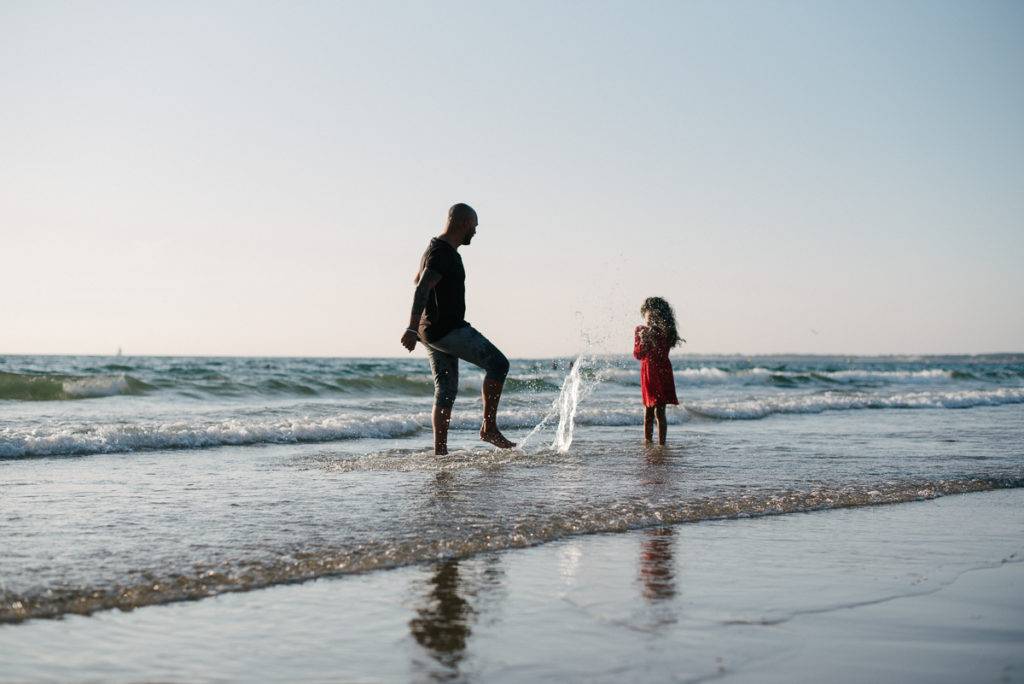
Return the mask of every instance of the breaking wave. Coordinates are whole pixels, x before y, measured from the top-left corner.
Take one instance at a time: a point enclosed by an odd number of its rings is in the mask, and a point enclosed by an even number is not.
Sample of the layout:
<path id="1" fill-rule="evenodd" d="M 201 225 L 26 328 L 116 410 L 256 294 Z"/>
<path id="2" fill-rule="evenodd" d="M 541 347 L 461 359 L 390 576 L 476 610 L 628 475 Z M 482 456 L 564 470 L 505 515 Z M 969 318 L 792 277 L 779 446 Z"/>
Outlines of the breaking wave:
<path id="1" fill-rule="evenodd" d="M 309 443 L 371 438 L 391 438 L 406 437 L 430 429 L 430 413 L 424 412 L 384 415 L 345 414 L 323 417 L 278 417 L 244 418 L 215 421 L 204 419 L 191 422 L 81 423 L 40 427 L 0 427 L 0 458 L 83 455 L 144 450 L 193 449 L 235 445 Z M 795 396 L 780 395 L 758 398 L 685 403 L 685 411 L 669 412 L 669 422 L 678 423 L 692 417 L 721 420 L 740 419 L 759 419 L 778 414 L 813 414 L 827 411 L 879 409 L 954 409 L 1024 403 L 1024 388 L 999 389 L 946 392 L 928 391 L 885 395 L 835 392 Z M 640 408 L 580 408 L 575 415 L 576 425 L 604 427 L 640 425 L 642 417 Z M 520 409 L 501 412 L 502 427 L 508 429 L 532 429 L 548 415 L 542 410 Z M 451 425 L 453 430 L 477 430 L 480 424 L 480 412 L 464 411 L 453 415 Z"/>
<path id="2" fill-rule="evenodd" d="M 117 373 L 77 376 L 49 374 L 28 374 L 0 372 L 0 400 L 35 401 L 57 401 L 143 394 L 153 390 L 169 391 L 195 397 L 242 397 L 395 396 L 430 397 L 434 392 L 434 384 L 430 374 L 374 374 L 361 376 L 333 377 L 329 375 L 282 375 L 268 378 L 232 379 L 212 370 L 172 368 L 146 382 L 121 372 Z M 507 378 L 505 389 L 507 393 L 554 392 L 560 388 L 555 378 L 537 375 Z M 481 387 L 480 373 L 465 372 L 460 379 L 460 390 L 464 392 L 479 392 Z M 111 364 L 102 368 L 113 369 L 128 367 Z"/>
<path id="3" fill-rule="evenodd" d="M 164 449 L 192 449 L 234 445 L 241 445 L 322 442 L 372 437 L 389 438 L 411 435 L 430 423 L 428 413 L 410 416 L 357 418 L 346 416 L 311 419 L 229 420 L 196 424 L 187 422 L 77 425 L 64 427 L 23 429 L 7 428 L 0 429 L 0 457 L 14 457 L 78 455 Z"/>
<path id="4" fill-rule="evenodd" d="M 958 381 L 995 381 L 1019 378 L 1019 374 L 1004 370 L 999 371 L 971 372 L 963 370 L 934 369 L 914 370 L 784 370 L 761 367 L 728 370 L 716 367 L 704 366 L 696 368 L 676 368 L 673 373 L 680 387 L 731 385 L 771 385 L 783 387 L 797 387 L 817 384 L 828 386 L 842 385 L 875 387 L 890 384 L 909 384 L 913 385 L 948 384 Z M 618 368 L 607 372 L 606 377 L 614 383 L 639 386 L 639 373 L 636 369 Z"/>
<path id="5" fill-rule="evenodd" d="M 1008 404 L 1024 403 L 1024 388 L 1004 388 L 992 390 L 973 390 L 942 392 L 927 391 L 883 395 L 860 393 L 825 392 L 820 394 L 793 396 L 778 396 L 740 400 L 723 400 L 691 403 L 686 405 L 687 411 L 698 416 L 719 419 L 759 419 L 775 414 L 810 414 L 839 410 L 883 409 L 957 409 Z"/>
<path id="6" fill-rule="evenodd" d="M 123 373 L 88 376 L 72 376 L 0 372 L 0 400 L 43 401 L 53 401 L 83 399 L 112 396 L 141 394 L 153 388 L 146 383 Z"/>

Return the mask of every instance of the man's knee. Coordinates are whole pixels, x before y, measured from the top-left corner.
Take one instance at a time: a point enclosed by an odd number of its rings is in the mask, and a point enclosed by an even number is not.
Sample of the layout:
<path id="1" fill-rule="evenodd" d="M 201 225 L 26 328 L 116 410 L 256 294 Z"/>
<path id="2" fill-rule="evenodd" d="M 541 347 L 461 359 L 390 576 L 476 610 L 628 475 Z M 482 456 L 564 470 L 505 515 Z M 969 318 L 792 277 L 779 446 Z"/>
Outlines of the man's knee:
<path id="1" fill-rule="evenodd" d="M 485 378 L 489 380 L 495 380 L 503 383 L 509 372 L 510 366 L 509 360 L 501 352 L 497 352 L 487 365 Z"/>
<path id="2" fill-rule="evenodd" d="M 438 408 L 451 409 L 454 403 L 458 389 L 458 377 L 447 371 L 443 371 L 434 377 L 435 388 L 434 397 L 434 403 Z"/>
<path id="3" fill-rule="evenodd" d="M 440 389 L 436 389 L 434 397 L 434 405 L 439 408 L 444 409 L 452 409 L 456 397 L 456 393 L 452 391 L 447 391 Z"/>

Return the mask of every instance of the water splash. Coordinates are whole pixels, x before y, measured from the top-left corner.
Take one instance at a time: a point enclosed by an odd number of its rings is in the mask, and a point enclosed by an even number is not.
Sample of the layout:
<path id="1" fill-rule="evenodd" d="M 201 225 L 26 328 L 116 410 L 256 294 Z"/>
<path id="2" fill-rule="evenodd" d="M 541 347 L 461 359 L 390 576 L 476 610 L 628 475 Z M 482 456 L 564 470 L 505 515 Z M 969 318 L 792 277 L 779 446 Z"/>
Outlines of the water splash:
<path id="1" fill-rule="evenodd" d="M 542 418 L 536 425 L 524 438 L 519 441 L 519 449 L 525 452 L 527 444 L 540 432 L 545 429 L 549 422 L 556 416 L 560 417 L 559 423 L 561 426 L 561 412 L 562 396 L 564 395 L 566 384 L 574 372 L 578 375 L 578 371 L 582 354 L 573 360 L 570 365 L 570 371 L 563 382 L 559 395 L 554 401 L 549 409 Z"/>
<path id="2" fill-rule="evenodd" d="M 551 448 L 560 453 L 566 453 L 570 448 L 573 438 L 576 412 L 584 389 L 581 372 L 582 362 L 582 356 L 579 356 L 573 364 L 562 385 L 559 396 L 556 400 L 559 414 L 559 421 Z"/>
<path id="3" fill-rule="evenodd" d="M 599 364 L 596 358 L 585 353 L 581 353 L 571 362 L 569 371 L 563 380 L 558 397 L 553 402 L 551 407 L 542 419 L 520 442 L 520 449 L 525 450 L 526 445 L 557 416 L 558 422 L 550 448 L 560 453 L 567 453 L 574 439 L 575 420 L 580 403 L 588 395 L 608 376 L 612 369 Z"/>

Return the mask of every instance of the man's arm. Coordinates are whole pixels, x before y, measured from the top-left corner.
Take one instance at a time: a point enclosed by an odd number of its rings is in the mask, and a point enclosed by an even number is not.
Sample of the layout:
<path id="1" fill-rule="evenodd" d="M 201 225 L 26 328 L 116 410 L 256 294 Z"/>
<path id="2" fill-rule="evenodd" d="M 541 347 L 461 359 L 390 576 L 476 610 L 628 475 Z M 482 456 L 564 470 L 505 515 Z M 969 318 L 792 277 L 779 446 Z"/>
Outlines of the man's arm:
<path id="1" fill-rule="evenodd" d="M 414 349 L 418 336 L 417 329 L 430 292 L 441 281 L 441 275 L 429 268 L 422 273 L 415 290 L 409 325 L 402 337 L 401 341 L 404 347 L 410 352 Z"/>

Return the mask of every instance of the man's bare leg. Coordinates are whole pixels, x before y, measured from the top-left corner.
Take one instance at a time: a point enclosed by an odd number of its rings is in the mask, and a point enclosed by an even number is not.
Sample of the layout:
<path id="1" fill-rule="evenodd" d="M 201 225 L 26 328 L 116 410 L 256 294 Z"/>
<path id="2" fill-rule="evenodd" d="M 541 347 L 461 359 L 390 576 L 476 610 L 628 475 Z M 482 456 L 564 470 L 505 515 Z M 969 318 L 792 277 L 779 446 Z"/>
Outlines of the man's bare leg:
<path id="1" fill-rule="evenodd" d="M 652 442 L 653 438 L 653 433 L 655 412 L 655 408 L 644 406 L 644 422 L 643 426 L 644 430 L 644 441 L 648 443 Z"/>
<path id="2" fill-rule="evenodd" d="M 658 424 L 659 444 L 664 445 L 666 444 L 667 427 L 666 410 L 664 405 L 660 405 L 656 407 L 656 415 Z"/>
<path id="3" fill-rule="evenodd" d="M 483 423 L 480 432 L 481 439 L 500 448 L 513 448 L 515 444 L 503 436 L 497 426 L 496 417 L 503 386 L 503 381 L 484 378 L 482 389 L 482 395 L 484 408 Z"/>
<path id="4" fill-rule="evenodd" d="M 447 444 L 447 438 L 452 408 L 434 405 L 432 413 L 432 424 L 434 437 L 435 455 L 445 455 L 448 453 Z"/>

